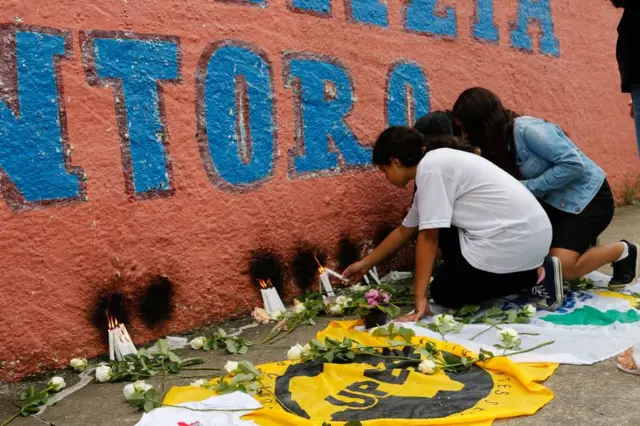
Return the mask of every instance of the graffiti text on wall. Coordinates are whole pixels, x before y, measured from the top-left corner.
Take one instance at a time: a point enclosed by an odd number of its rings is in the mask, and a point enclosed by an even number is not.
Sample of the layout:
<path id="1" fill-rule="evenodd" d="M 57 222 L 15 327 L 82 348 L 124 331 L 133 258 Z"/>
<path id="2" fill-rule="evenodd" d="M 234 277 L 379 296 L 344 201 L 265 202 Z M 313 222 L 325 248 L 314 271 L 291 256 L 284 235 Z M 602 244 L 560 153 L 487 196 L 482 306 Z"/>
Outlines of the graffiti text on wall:
<path id="1" fill-rule="evenodd" d="M 0 29 L 0 138 L 0 188 L 8 205 L 17 211 L 35 207 L 86 200 L 86 178 L 81 167 L 72 165 L 70 146 L 67 135 L 62 79 L 58 69 L 61 60 L 71 60 L 71 33 L 60 30 L 22 25 L 2 25 Z M 234 40 L 224 40 L 210 44 L 202 53 L 196 71 L 196 93 L 197 141 L 206 173 L 217 187 L 227 190 L 250 189 L 265 182 L 272 176 L 277 148 L 277 118 L 274 99 L 274 77 L 271 59 L 257 46 Z M 172 36 L 96 31 L 85 31 L 80 34 L 82 58 L 88 83 L 93 86 L 110 89 L 114 97 L 126 191 L 137 199 L 171 195 L 174 191 L 170 150 L 170 130 L 166 123 L 163 102 L 163 85 L 183 83 L 180 38 Z M 292 178 L 340 173 L 346 170 L 364 168 L 370 165 L 370 148 L 363 146 L 345 120 L 354 107 L 355 97 L 350 71 L 340 60 L 317 53 L 284 51 L 281 58 L 284 86 L 292 91 L 296 116 L 295 141 L 288 158 L 288 176 Z M 409 125 L 429 111 L 430 97 L 426 73 L 417 63 L 402 58 L 388 65 L 385 107 L 386 122 L 390 125 Z M 555 35 L 549 0 L 519 0 L 517 20 L 510 33 L 510 47 L 533 53 L 535 47 L 528 29 L 535 21 L 541 28 L 539 48 L 543 55 L 559 56 L 559 43 Z M 412 0 L 403 6 L 403 29 L 409 32 L 447 38 L 458 37 L 456 8 L 437 9 L 438 0 Z M 386 3 L 378 0 L 349 0 L 347 10 L 350 23 L 384 27 L 389 25 Z M 473 34 L 478 41 L 497 43 L 499 38 L 493 11 L 493 0 L 476 0 Z M 331 0 L 290 0 L 288 6 L 292 11 L 324 17 L 331 16 Z M 264 0 L 252 0 L 244 4 L 268 7 Z"/>

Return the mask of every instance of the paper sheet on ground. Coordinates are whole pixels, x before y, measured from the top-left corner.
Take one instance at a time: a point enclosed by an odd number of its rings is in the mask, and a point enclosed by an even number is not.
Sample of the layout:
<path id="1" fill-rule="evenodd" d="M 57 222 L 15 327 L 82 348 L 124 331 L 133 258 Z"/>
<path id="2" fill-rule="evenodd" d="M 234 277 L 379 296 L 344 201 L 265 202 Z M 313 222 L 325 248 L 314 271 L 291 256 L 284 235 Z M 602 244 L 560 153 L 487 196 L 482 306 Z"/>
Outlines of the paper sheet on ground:
<path id="1" fill-rule="evenodd" d="M 180 405 L 196 410 L 217 409 L 246 409 L 246 412 L 216 411 L 193 411 L 185 408 L 171 407 L 161 407 L 144 414 L 137 426 L 256 426 L 252 420 L 242 420 L 241 416 L 247 412 L 261 408 L 261 404 L 249 395 L 241 392 L 235 392 L 231 394 L 209 397 L 199 402 L 186 402 Z"/>
<path id="2" fill-rule="evenodd" d="M 561 308 L 555 313 L 538 311 L 534 320 L 529 324 L 500 325 L 500 327 L 511 327 L 522 333 L 538 333 L 538 336 L 522 336 L 522 348 L 531 347 L 550 340 L 555 340 L 554 344 L 526 354 L 517 355 L 512 358 L 515 362 L 549 362 L 566 364 L 589 365 L 609 358 L 640 341 L 640 311 L 634 308 L 636 298 L 631 296 L 631 292 L 640 292 L 640 283 L 627 287 L 622 294 L 610 291 L 606 289 L 610 276 L 596 272 L 588 276 L 598 288 L 585 291 L 570 292 L 566 297 Z M 484 324 L 465 325 L 460 334 L 446 334 L 447 341 L 459 344 L 473 351 L 478 351 L 480 347 L 487 348 L 500 342 L 495 329 L 483 334 L 472 341 L 471 338 L 488 327 Z M 525 296 L 499 301 L 492 304 L 506 310 L 524 306 L 529 301 Z M 402 325 L 414 329 L 417 335 L 440 338 L 439 334 L 428 329 L 410 323 Z M 433 309 L 435 314 L 447 311 L 434 305 Z M 426 318 L 426 322 L 430 322 L 431 318 Z"/>
<path id="3" fill-rule="evenodd" d="M 359 357 L 351 364 L 324 363 L 319 361 L 302 363 L 278 362 L 258 366 L 265 374 L 264 383 L 278 397 L 268 394 L 255 398 L 265 406 L 242 418 L 264 426 L 320 426 L 325 421 L 333 425 L 343 425 L 345 421 L 360 420 L 366 426 L 393 426 L 444 425 L 488 426 L 496 419 L 533 414 L 553 398 L 553 393 L 538 382 L 547 378 L 556 368 L 558 364 L 542 364 L 532 365 L 516 364 L 506 358 L 498 358 L 458 374 L 439 372 L 431 376 L 417 372 L 420 355 L 412 352 L 412 347 L 406 347 L 402 354 L 412 360 L 383 358 L 369 355 Z M 340 341 L 347 337 L 367 345 L 375 346 L 388 344 L 388 339 L 355 330 L 356 322 L 333 322 L 316 337 L 322 341 L 326 336 Z M 215 395 L 212 391 L 190 387 L 174 387 L 167 393 L 164 403 L 171 404 L 202 400 Z M 434 340 L 439 349 L 460 356 L 469 353 L 461 346 Z M 416 338 L 413 343 L 423 342 L 432 339 Z M 169 423 L 157 423 L 162 426 Z"/>

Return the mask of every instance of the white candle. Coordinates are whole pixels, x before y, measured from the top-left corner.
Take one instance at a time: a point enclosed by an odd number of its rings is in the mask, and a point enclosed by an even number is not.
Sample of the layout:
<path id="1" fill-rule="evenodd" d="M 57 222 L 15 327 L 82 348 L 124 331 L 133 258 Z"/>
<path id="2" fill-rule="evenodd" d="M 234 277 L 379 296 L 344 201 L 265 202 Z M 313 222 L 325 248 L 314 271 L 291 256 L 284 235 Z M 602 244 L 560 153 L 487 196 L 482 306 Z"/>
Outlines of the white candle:
<path id="1" fill-rule="evenodd" d="M 329 274 L 341 280 L 346 282 L 348 281 L 345 277 L 338 273 L 330 269 L 326 268 L 325 267 L 325 271 Z"/>
<path id="2" fill-rule="evenodd" d="M 320 281 L 328 297 L 333 297 L 336 295 L 335 294 L 332 287 L 327 273 L 325 269 L 320 275 Z"/>
<path id="3" fill-rule="evenodd" d="M 370 285 L 370 281 L 366 274 L 363 277 L 367 285 Z"/>
<path id="4" fill-rule="evenodd" d="M 375 267 L 374 265 L 371 270 L 373 273 L 375 277 L 376 281 L 380 282 L 379 281 L 379 275 L 377 269 L 376 265 Z"/>
<path id="5" fill-rule="evenodd" d="M 269 297 L 268 296 L 269 294 L 268 289 L 261 289 L 261 292 L 263 303 L 264 308 L 266 312 L 270 315 L 273 313 L 273 309 L 270 303 Z"/>
<path id="6" fill-rule="evenodd" d="M 114 347 L 115 357 L 117 361 L 121 361 L 123 356 L 122 351 L 122 347 L 121 334 L 119 328 L 115 327 L 112 331 L 114 343 Z"/>
<path id="7" fill-rule="evenodd" d="M 128 352 L 132 354 L 136 354 L 137 353 L 137 349 L 134 344 L 130 335 L 124 324 L 120 324 L 120 327 L 128 349 Z"/>
<path id="8" fill-rule="evenodd" d="M 109 356 L 110 360 L 115 360 L 115 356 L 114 349 L 115 351 L 114 344 L 114 337 L 113 333 L 111 329 L 108 330 L 109 346 Z"/>
<path id="9" fill-rule="evenodd" d="M 376 274 L 375 274 L 371 271 L 369 271 L 369 273 L 374 280 L 379 286 L 381 283 Z M 366 275 L 365 276 L 366 278 Z"/>
<path id="10" fill-rule="evenodd" d="M 285 313 L 286 309 L 276 289 L 272 287 L 272 288 L 268 289 L 270 293 L 271 305 L 275 307 L 275 309 Z"/>

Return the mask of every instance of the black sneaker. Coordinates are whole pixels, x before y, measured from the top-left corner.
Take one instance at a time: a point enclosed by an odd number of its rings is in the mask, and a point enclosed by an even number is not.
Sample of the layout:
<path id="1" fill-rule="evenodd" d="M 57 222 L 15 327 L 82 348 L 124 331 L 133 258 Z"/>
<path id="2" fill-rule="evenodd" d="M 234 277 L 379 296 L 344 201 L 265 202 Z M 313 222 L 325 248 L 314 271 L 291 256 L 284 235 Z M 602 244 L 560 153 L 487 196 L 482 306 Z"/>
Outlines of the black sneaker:
<path id="1" fill-rule="evenodd" d="M 553 311 L 557 310 L 562 305 L 563 299 L 563 283 L 562 268 L 559 259 L 555 257 L 547 256 L 544 261 L 543 266 L 545 273 L 545 277 L 543 281 L 532 288 L 531 291 L 532 296 L 537 296 L 542 298 L 542 300 L 538 302 L 538 307 L 544 310 Z"/>
<path id="2" fill-rule="evenodd" d="M 622 288 L 635 280 L 638 275 L 639 270 L 638 255 L 638 247 L 635 243 L 624 240 L 621 241 L 628 245 L 628 256 L 624 259 L 613 263 L 613 276 L 609 283 L 609 288 L 616 289 Z"/>

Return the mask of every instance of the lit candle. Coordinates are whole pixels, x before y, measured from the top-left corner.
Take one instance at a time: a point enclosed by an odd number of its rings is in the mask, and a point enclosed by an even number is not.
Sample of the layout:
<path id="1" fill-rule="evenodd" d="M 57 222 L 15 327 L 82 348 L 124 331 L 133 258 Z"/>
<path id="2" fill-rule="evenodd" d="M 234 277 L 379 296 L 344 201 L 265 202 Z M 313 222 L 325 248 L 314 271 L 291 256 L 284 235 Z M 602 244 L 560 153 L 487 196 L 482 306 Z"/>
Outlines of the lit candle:
<path id="1" fill-rule="evenodd" d="M 108 330 L 109 346 L 109 359 L 111 360 L 115 360 L 115 356 L 114 339 L 113 331 L 109 328 Z"/>
<path id="2" fill-rule="evenodd" d="M 328 268 L 324 268 L 327 273 L 345 282 L 349 282 L 348 281 L 345 277 L 338 273 Z"/>
<path id="3" fill-rule="evenodd" d="M 126 328 L 125 324 L 120 324 L 120 328 L 126 345 L 128 354 L 135 354 L 137 353 L 137 349 L 133 343 L 132 339 Z"/>
<path id="4" fill-rule="evenodd" d="M 319 277 L 320 281 L 321 284 L 327 294 L 328 297 L 332 297 L 336 296 L 331 285 L 327 271 L 323 268 L 322 272 L 321 272 Z"/>

